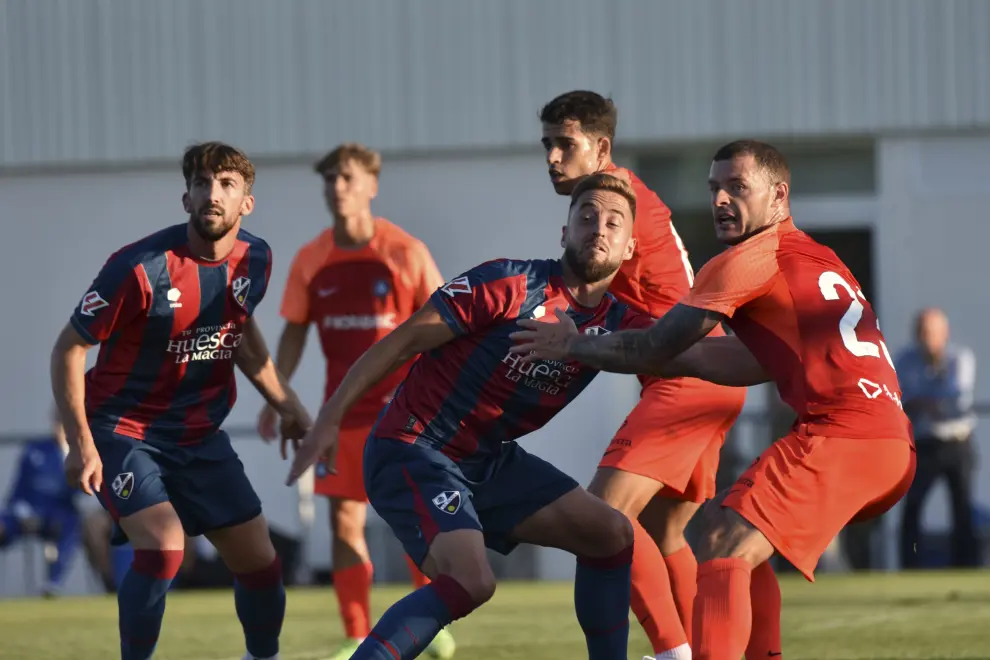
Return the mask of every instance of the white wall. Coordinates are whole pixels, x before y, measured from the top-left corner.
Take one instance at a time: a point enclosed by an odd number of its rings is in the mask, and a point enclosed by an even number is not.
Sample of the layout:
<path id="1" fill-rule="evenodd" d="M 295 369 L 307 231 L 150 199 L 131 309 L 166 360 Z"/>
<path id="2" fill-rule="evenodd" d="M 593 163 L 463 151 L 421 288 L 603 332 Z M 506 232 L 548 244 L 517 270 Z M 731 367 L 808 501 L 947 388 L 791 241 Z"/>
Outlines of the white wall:
<path id="1" fill-rule="evenodd" d="M 185 220 L 179 201 L 184 186 L 177 167 L 163 170 L 66 174 L 0 178 L 0 211 L 6 239 L 0 246 L 0 279 L 8 322 L 0 325 L 0 344 L 6 347 L 0 379 L 0 431 L 42 431 L 50 403 L 48 361 L 51 346 L 89 282 L 112 251 L 163 226 Z M 489 258 L 557 256 L 561 226 L 566 218 L 567 200 L 552 194 L 540 153 L 465 159 L 387 161 L 374 211 L 399 223 L 428 243 L 442 272 L 449 277 Z M 319 181 L 307 165 L 259 165 L 255 192 L 258 206 L 245 227 L 269 240 L 276 257 L 270 293 L 256 314 L 272 346 L 281 328 L 277 307 L 294 250 L 328 224 Z M 603 375 L 558 419 L 526 441 L 527 446 L 585 483 L 590 477 L 599 454 L 633 402 L 638 388 L 633 378 Z M 236 445 L 273 521 L 290 532 L 299 528 L 295 493 L 281 486 L 284 467 L 273 449 L 247 440 Z M 313 337 L 303 364 L 293 382 L 307 403 L 317 407 L 323 386 L 322 358 Z M 239 401 L 227 424 L 253 424 L 261 398 L 242 382 Z M 310 555 L 316 562 L 329 556 L 325 508 L 321 502 Z M 552 576 L 571 577 L 571 565 L 552 554 L 542 561 Z M 8 483 L 12 460 L 0 461 L 0 484 Z"/>
<path id="2" fill-rule="evenodd" d="M 918 308 L 930 305 L 942 307 L 950 319 L 953 339 L 974 349 L 978 358 L 977 401 L 990 401 L 990 351 L 984 339 L 990 319 L 986 282 L 990 279 L 990 261 L 987 257 L 990 234 L 988 214 L 986 166 L 990 159 L 990 134 L 943 137 L 893 137 L 880 139 L 878 152 L 879 188 L 877 245 L 878 290 L 883 302 L 881 324 L 892 351 L 911 342 L 913 316 Z M 974 480 L 976 501 L 990 508 L 990 425 L 985 420 L 976 435 L 983 461 Z M 930 529 L 945 529 L 949 526 L 948 500 L 944 487 L 939 486 L 924 510 L 924 524 Z"/>

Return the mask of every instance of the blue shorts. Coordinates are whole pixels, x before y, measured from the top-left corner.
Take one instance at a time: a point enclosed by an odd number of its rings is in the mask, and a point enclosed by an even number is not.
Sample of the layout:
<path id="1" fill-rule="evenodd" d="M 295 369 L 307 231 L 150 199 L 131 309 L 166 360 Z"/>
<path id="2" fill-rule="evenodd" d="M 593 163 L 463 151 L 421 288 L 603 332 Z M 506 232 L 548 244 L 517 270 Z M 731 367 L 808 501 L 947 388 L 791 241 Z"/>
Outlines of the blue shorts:
<path id="1" fill-rule="evenodd" d="M 577 482 L 546 461 L 527 452 L 514 442 L 504 443 L 499 456 L 480 464 L 460 465 L 437 450 L 426 446 L 370 436 L 366 443 L 364 461 L 365 485 L 372 507 L 389 525 L 412 560 L 420 566 L 425 558 L 436 534 L 462 529 L 473 529 L 483 532 L 487 547 L 507 555 L 519 544 L 510 535 L 517 525 L 578 486 Z"/>
<path id="2" fill-rule="evenodd" d="M 99 494 L 101 503 L 115 521 L 160 503 L 170 502 L 177 514 L 187 535 L 198 536 L 210 531 L 234 526 L 251 520 L 261 514 L 261 504 L 226 433 L 221 430 L 198 445 L 170 446 L 161 443 L 151 444 L 115 433 L 93 429 L 94 440 L 103 464 L 103 486 Z M 113 541 L 120 544 L 126 540 L 118 529 Z"/>

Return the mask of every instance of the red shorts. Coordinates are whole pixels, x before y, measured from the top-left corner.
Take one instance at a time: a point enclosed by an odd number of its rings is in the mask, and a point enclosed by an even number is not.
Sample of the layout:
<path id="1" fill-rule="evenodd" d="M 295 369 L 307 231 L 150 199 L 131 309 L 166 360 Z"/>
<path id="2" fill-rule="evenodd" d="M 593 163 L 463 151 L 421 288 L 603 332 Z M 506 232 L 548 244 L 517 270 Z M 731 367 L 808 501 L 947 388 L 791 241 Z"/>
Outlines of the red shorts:
<path id="1" fill-rule="evenodd" d="M 702 502 L 715 495 L 715 481 L 720 451 L 728 431 L 740 413 L 745 399 L 745 389 L 724 387 L 693 379 L 664 380 L 656 379 L 645 384 L 640 400 L 618 430 L 599 463 L 599 468 L 612 468 L 647 477 L 663 484 L 660 495 L 693 502 Z"/>
<path id="2" fill-rule="evenodd" d="M 795 566 L 810 581 L 814 581 L 814 570 L 823 552 L 847 523 L 876 517 L 887 511 L 905 495 L 913 480 L 916 466 L 914 446 L 905 438 L 857 439 L 816 436 L 793 432 L 774 443 L 758 457 L 731 488 L 722 504 L 736 511 L 764 534 L 777 551 Z"/>
<path id="3" fill-rule="evenodd" d="M 338 439 L 338 448 L 335 460 L 336 473 L 331 474 L 326 472 L 325 465 L 317 464 L 314 481 L 314 492 L 328 497 L 368 502 L 368 497 L 364 486 L 363 469 L 363 459 L 365 443 L 373 427 L 373 423 L 351 425 L 342 427 Z"/>

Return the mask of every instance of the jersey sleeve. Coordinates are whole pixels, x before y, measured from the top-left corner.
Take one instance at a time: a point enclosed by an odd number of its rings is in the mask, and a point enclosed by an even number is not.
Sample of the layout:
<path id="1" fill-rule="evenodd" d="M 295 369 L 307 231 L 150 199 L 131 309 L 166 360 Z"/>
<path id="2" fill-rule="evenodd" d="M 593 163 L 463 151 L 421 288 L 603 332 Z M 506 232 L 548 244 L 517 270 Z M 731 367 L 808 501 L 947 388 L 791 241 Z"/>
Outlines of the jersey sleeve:
<path id="1" fill-rule="evenodd" d="M 297 253 L 291 265 L 281 304 L 280 315 L 288 322 L 302 325 L 310 322 L 309 310 L 309 267 L 306 249 L 304 248 Z"/>
<path id="2" fill-rule="evenodd" d="M 427 302 L 435 291 L 445 283 L 437 266 L 426 245 L 420 242 L 417 246 L 415 259 L 418 267 L 415 296 L 415 303 L 418 308 Z"/>
<path id="3" fill-rule="evenodd" d="M 526 295 L 526 276 L 511 274 L 506 262 L 494 261 L 476 267 L 444 284 L 433 293 L 429 300 L 439 312 L 456 336 L 478 332 L 498 323 L 516 316 Z"/>
<path id="4" fill-rule="evenodd" d="M 76 307 L 70 321 L 74 328 L 86 342 L 94 345 L 105 341 L 118 329 L 147 311 L 150 300 L 150 289 L 142 265 L 133 266 L 127 259 L 114 255 L 106 263 Z"/>
<path id="5" fill-rule="evenodd" d="M 729 249 L 710 260 L 699 272 L 691 290 L 680 302 L 685 305 L 708 310 L 732 317 L 738 308 L 764 295 L 770 290 L 779 274 L 779 269 L 776 259 L 776 238 L 771 234 L 766 240 L 757 236 L 752 244 L 742 243 Z"/>
<path id="6" fill-rule="evenodd" d="M 245 308 L 249 316 L 253 316 L 256 309 L 266 295 L 270 280 L 273 261 L 273 254 L 269 245 L 263 241 L 259 241 L 257 245 L 251 246 L 250 283 L 246 296 Z M 235 282 L 235 291 L 238 286 Z"/>

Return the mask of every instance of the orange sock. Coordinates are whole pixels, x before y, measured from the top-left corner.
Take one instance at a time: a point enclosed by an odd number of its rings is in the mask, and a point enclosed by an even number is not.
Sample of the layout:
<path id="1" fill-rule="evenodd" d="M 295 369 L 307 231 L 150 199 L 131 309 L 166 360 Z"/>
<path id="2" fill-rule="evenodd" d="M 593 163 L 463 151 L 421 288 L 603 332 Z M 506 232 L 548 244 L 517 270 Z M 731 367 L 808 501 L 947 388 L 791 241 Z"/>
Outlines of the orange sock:
<path id="1" fill-rule="evenodd" d="M 336 593 L 343 622 L 346 636 L 353 639 L 364 639 L 370 632 L 370 596 L 373 574 L 373 565 L 368 562 L 355 565 L 342 570 L 333 572 L 333 585 Z"/>
<path id="2" fill-rule="evenodd" d="M 426 575 L 422 573 L 418 567 L 408 555 L 405 555 L 406 562 L 409 569 L 411 578 L 415 589 L 418 589 L 431 583 L 431 581 Z"/>
<path id="3" fill-rule="evenodd" d="M 637 520 L 631 520 L 634 531 L 633 557 L 631 573 L 631 607 L 649 639 L 655 652 L 659 654 L 687 643 L 687 637 L 683 629 L 671 591 L 670 581 L 664 560 L 658 548 L 653 540 Z"/>
<path id="4" fill-rule="evenodd" d="M 781 612 L 781 596 L 779 584 L 770 562 L 766 561 L 752 570 L 750 591 L 752 612 L 752 628 L 746 652 L 746 660 L 764 660 L 770 657 L 780 658 L 782 653 L 780 620 Z"/>
<path id="5" fill-rule="evenodd" d="M 698 593 L 695 600 L 693 622 L 694 660 L 739 660 L 743 655 L 749 641 L 752 619 L 750 599 L 750 575 L 753 568 L 745 559 L 714 559 L 701 565 L 698 572 Z"/>
<path id="6" fill-rule="evenodd" d="M 697 592 L 697 582 L 698 564 L 690 545 L 686 545 L 676 552 L 664 558 L 670 581 L 673 598 L 684 630 L 688 637 L 689 645 L 691 638 L 694 602 Z"/>

